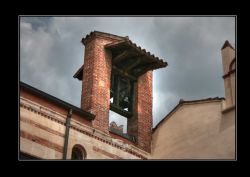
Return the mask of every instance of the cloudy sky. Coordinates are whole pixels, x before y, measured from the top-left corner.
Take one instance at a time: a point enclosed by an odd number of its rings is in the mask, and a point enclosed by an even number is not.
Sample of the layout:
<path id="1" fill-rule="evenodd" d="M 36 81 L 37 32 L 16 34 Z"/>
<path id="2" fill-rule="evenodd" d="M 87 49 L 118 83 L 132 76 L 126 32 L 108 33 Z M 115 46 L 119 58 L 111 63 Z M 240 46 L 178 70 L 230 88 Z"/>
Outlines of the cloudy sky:
<path id="1" fill-rule="evenodd" d="M 235 17 L 20 17 L 20 80 L 28 84 L 76 106 L 80 107 L 81 86 L 81 82 L 73 78 L 74 74 L 83 63 L 84 47 L 80 42 L 83 37 L 95 30 L 123 36 L 127 36 L 135 43 L 143 48 L 168 62 L 169 65 L 165 68 L 153 71 L 153 127 L 177 104 L 181 98 L 185 100 L 201 99 L 211 97 L 224 97 L 224 89 L 222 77 L 222 63 L 220 50 L 226 39 L 234 46 L 235 44 Z M 126 124 L 125 119 L 121 119 L 113 113 L 110 119 L 118 122 L 118 125 L 122 124 Z"/>

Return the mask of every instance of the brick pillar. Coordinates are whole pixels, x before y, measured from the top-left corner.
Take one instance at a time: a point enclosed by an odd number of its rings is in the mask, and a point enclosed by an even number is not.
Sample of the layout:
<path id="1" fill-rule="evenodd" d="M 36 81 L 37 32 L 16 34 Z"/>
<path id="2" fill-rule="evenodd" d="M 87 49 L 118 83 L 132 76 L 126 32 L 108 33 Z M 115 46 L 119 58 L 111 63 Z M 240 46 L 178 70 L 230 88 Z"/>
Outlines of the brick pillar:
<path id="1" fill-rule="evenodd" d="M 97 37 L 96 35 L 92 35 L 90 39 L 85 43 L 85 53 L 84 60 L 83 77 L 82 88 L 81 105 L 82 109 L 89 111 L 97 116 L 95 118 L 92 122 L 92 126 L 97 129 L 98 129 L 107 133 L 109 132 L 109 111 L 110 93 L 110 89 L 111 67 L 112 69 L 111 60 L 112 57 L 110 52 L 105 50 L 104 45 L 114 41 L 103 38 Z"/>
<path id="2" fill-rule="evenodd" d="M 148 71 L 148 72 L 138 78 L 138 80 L 135 86 L 135 102 L 134 111 L 135 115 L 132 118 L 128 119 L 128 134 L 133 135 L 137 138 L 137 143 L 139 148 L 141 148 L 146 151 L 149 152 L 151 151 L 151 139 L 152 117 L 152 71 Z"/>

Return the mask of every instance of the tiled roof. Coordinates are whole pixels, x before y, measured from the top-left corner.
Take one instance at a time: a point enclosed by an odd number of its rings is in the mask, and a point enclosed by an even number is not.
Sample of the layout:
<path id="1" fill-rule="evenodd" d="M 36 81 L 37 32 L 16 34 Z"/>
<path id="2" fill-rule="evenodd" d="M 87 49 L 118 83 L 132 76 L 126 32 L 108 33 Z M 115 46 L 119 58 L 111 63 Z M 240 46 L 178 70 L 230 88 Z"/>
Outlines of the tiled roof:
<path id="1" fill-rule="evenodd" d="M 83 69 L 84 65 L 82 65 L 77 71 L 74 75 L 73 77 L 79 79 L 77 80 L 82 80 L 83 76 Z"/>
<path id="2" fill-rule="evenodd" d="M 153 54 L 150 54 L 152 53 L 145 51 L 147 50 L 143 49 L 139 46 L 138 46 L 130 40 L 129 39 L 125 39 L 125 40 L 120 41 L 109 44 L 108 44 L 104 47 L 111 50 L 117 48 L 121 48 L 125 49 L 125 48 L 129 49 L 127 48 L 132 48 L 139 54 L 143 56 L 145 56 L 152 62 L 158 63 L 157 67 L 153 69 L 155 69 L 165 67 L 169 64 L 168 63 L 163 61 L 163 59 L 159 59 L 159 57 L 157 57 Z"/>
<path id="3" fill-rule="evenodd" d="M 108 33 L 97 31 L 92 31 L 92 33 L 91 31 L 89 35 L 88 33 L 85 37 L 86 38 L 82 38 L 81 42 L 85 45 L 89 38 L 95 35 L 104 37 L 109 38 L 115 39 L 117 40 L 121 40 L 128 39 L 127 35 L 126 37 L 124 37 Z"/>
<path id="4" fill-rule="evenodd" d="M 164 67 L 165 67 L 169 64 L 166 62 L 162 60 L 164 59 L 160 59 L 153 54 L 152 54 L 139 46 L 138 46 L 130 40 L 129 41 L 129 37 L 124 37 L 111 34 L 97 31 L 93 31 L 84 38 L 82 39 L 82 43 L 85 45 L 90 38 L 91 40 L 91 37 L 96 35 L 97 36 L 107 38 L 111 38 L 115 41 L 109 44 L 105 45 L 105 48 L 110 50 L 113 51 L 117 51 L 117 50 L 121 51 L 128 50 L 132 51 L 131 55 L 143 57 L 145 61 L 149 62 L 149 65 L 153 65 L 147 70 L 152 70 Z M 73 77 L 82 80 L 83 68 L 83 66 L 82 65 L 74 75 Z"/>

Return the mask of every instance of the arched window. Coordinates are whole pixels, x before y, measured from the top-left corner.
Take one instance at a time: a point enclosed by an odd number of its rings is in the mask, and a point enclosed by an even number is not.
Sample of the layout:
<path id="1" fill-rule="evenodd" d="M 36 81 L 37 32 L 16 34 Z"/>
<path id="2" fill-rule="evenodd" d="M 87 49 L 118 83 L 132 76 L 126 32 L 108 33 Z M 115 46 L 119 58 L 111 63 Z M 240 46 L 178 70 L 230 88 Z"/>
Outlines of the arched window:
<path id="1" fill-rule="evenodd" d="M 81 160 L 86 159 L 86 155 L 87 155 L 85 150 L 82 146 L 77 144 L 78 145 L 74 145 L 73 149 L 72 147 L 72 152 L 71 159 L 74 160 Z"/>

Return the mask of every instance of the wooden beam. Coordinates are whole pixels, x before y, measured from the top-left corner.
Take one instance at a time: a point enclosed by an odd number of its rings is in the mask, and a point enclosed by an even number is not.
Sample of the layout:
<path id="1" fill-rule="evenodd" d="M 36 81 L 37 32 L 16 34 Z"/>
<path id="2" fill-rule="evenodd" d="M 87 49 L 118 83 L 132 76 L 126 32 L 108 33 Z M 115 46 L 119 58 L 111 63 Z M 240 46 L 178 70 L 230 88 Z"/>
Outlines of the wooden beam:
<path id="1" fill-rule="evenodd" d="M 111 103 L 110 104 L 110 110 L 111 110 L 127 118 L 133 117 L 131 116 L 134 115 L 130 112 L 124 110 Z"/>
<path id="2" fill-rule="evenodd" d="M 113 58 L 113 64 L 115 64 L 121 61 L 126 58 L 126 57 L 129 53 L 129 50 L 126 50 L 124 51 Z"/>
<path id="3" fill-rule="evenodd" d="M 135 84 L 132 80 L 130 83 L 131 86 L 128 100 L 130 104 L 129 105 L 128 110 L 129 112 L 133 112 L 134 104 L 135 89 L 134 84 Z"/>
<path id="4" fill-rule="evenodd" d="M 115 64 L 123 60 L 124 59 L 126 59 L 129 54 L 134 52 L 134 49 L 128 49 L 126 50 L 114 57 L 113 58 L 112 62 L 113 60 L 113 64 Z"/>
<path id="5" fill-rule="evenodd" d="M 119 86 L 120 88 L 119 79 L 117 76 L 113 76 L 115 77 L 114 80 L 114 91 L 113 96 L 114 94 L 113 103 L 118 106 L 119 106 L 119 90 L 120 90 Z"/>
<path id="6" fill-rule="evenodd" d="M 138 58 L 137 60 L 125 68 L 124 69 L 125 72 L 127 72 L 138 65 L 141 61 L 141 58 Z"/>
<path id="7" fill-rule="evenodd" d="M 135 74 L 136 76 L 137 77 L 138 77 L 144 74 L 148 71 L 154 68 L 155 67 L 151 64 L 149 64 L 149 65 L 142 69 L 142 70 Z"/>
<path id="8" fill-rule="evenodd" d="M 137 78 L 131 75 L 124 71 L 113 65 L 112 68 L 114 71 L 122 75 L 123 76 L 135 81 L 137 80 Z"/>

